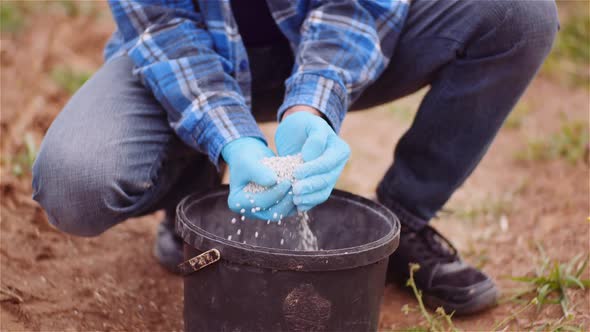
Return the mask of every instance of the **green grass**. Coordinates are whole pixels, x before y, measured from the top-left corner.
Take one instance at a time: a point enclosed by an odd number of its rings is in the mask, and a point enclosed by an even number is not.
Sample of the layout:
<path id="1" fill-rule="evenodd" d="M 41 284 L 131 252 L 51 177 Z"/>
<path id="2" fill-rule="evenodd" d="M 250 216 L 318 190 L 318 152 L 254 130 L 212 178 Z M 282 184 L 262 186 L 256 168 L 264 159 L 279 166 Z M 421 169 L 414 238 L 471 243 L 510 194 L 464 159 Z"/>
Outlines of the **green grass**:
<path id="1" fill-rule="evenodd" d="M 67 16 L 71 17 L 88 16 L 94 17 L 99 16 L 100 10 L 93 1 L 66 0 L 60 0 L 52 3 L 55 8 L 64 12 Z"/>
<path id="2" fill-rule="evenodd" d="M 519 308 L 518 307 L 515 311 L 514 309 L 511 314 L 503 319 L 495 325 L 492 329 L 494 331 L 500 330 L 500 328 L 506 328 L 506 325 L 512 321 L 518 318 L 519 315 L 535 305 L 539 304 L 538 303 L 538 299 L 534 298 L 532 300 Z"/>
<path id="3" fill-rule="evenodd" d="M 22 149 L 12 158 L 8 158 L 7 162 L 11 165 L 11 171 L 15 176 L 20 177 L 26 174 L 30 174 L 31 168 L 38 152 L 37 147 L 31 134 L 27 133 L 24 137 L 24 145 Z"/>
<path id="4" fill-rule="evenodd" d="M 539 253 L 539 262 L 535 269 L 532 276 L 510 276 L 509 279 L 526 285 L 524 289 L 516 291 L 508 300 L 513 301 L 521 300 L 523 298 L 532 296 L 539 312 L 543 305 L 552 304 L 556 304 L 560 305 L 564 319 L 572 319 L 572 314 L 570 310 L 571 302 L 567 290 L 570 289 L 579 289 L 584 290 L 590 287 L 590 279 L 583 279 L 582 276 L 588 265 L 590 257 L 589 255 L 578 254 L 569 261 L 565 263 L 550 259 L 541 245 L 537 244 L 537 249 Z"/>
<path id="5" fill-rule="evenodd" d="M 504 127 L 510 129 L 520 129 L 525 119 L 530 113 L 530 108 L 526 102 L 520 101 L 516 106 L 505 121 Z"/>
<path id="6" fill-rule="evenodd" d="M 65 0 L 51 1 L 14 1 L 0 0 L 0 32 L 15 33 L 21 31 L 25 26 L 27 22 L 26 17 L 34 15 L 45 15 L 64 14 L 69 17 L 88 16 L 96 18 L 100 15 L 101 10 L 94 1 Z"/>
<path id="7" fill-rule="evenodd" d="M 52 69 L 51 74 L 51 78 L 64 90 L 71 94 L 77 91 L 90 77 L 91 73 L 83 71 L 77 71 L 69 67 L 59 66 Z"/>
<path id="8" fill-rule="evenodd" d="M 425 321 L 426 325 L 426 328 L 418 327 L 407 328 L 403 331 L 421 331 L 436 332 L 449 331 L 456 332 L 460 331 L 454 325 L 452 319 L 453 313 L 447 314 L 442 307 L 438 307 L 433 314 L 429 313 L 423 302 L 422 295 L 422 291 L 417 288 L 414 278 L 414 273 L 420 268 L 418 264 L 410 264 L 409 268 L 410 270 L 410 276 L 406 283 L 406 286 L 411 288 L 418 303 L 418 310 Z M 406 304 L 402 307 L 402 311 L 406 314 L 417 309 L 415 309 Z"/>
<path id="9" fill-rule="evenodd" d="M 537 248 L 539 255 L 538 261 L 532 276 L 512 276 L 506 277 L 514 281 L 525 284 L 524 289 L 513 290 L 512 295 L 501 302 L 525 302 L 521 306 L 513 310 L 511 315 L 503 319 L 494 326 L 493 330 L 498 330 L 517 318 L 523 312 L 536 307 L 538 313 L 542 310 L 544 305 L 559 305 L 563 315 L 559 319 L 534 322 L 525 328 L 530 331 L 549 331 L 558 332 L 573 331 L 577 332 L 585 331 L 584 326 L 571 324 L 575 317 L 571 309 L 571 301 L 566 290 L 571 289 L 586 290 L 590 285 L 590 279 L 583 279 L 582 275 L 588 266 L 590 255 L 579 254 L 566 263 L 550 259 L 541 245 L 537 243 Z"/>
<path id="10" fill-rule="evenodd" d="M 590 75 L 589 71 L 590 63 L 590 49 L 589 45 L 590 37 L 590 20 L 589 7 L 586 1 L 567 1 L 558 3 L 559 10 L 565 12 L 561 19 L 561 28 L 557 35 L 553 49 L 543 66 L 541 72 L 550 77 L 562 81 L 571 86 L 590 87 Z"/>
<path id="11" fill-rule="evenodd" d="M 64 10 L 67 16 L 74 17 L 78 16 L 80 13 L 79 7 L 74 0 L 60 0 L 55 3 Z"/>
<path id="12" fill-rule="evenodd" d="M 545 161 L 550 159 L 550 154 L 548 151 L 547 143 L 545 141 L 538 139 L 532 139 L 527 142 L 527 144 L 524 149 L 518 151 L 515 155 L 515 159 L 519 161 Z"/>
<path id="13" fill-rule="evenodd" d="M 588 7 L 584 8 L 580 8 L 581 12 L 575 14 L 567 19 L 567 21 L 562 26 L 557 39 L 554 54 L 558 57 L 565 57 L 577 63 L 586 64 L 590 64 L 590 47 L 588 47 L 588 43 L 590 40 L 590 15 L 588 12 Z"/>
<path id="14" fill-rule="evenodd" d="M 512 194 L 496 198 L 490 197 L 476 204 L 461 208 L 452 208 L 444 209 L 443 213 L 447 213 L 460 219 L 465 221 L 474 222 L 482 219 L 489 221 L 497 221 L 503 216 L 508 216 L 513 211 Z"/>
<path id="15" fill-rule="evenodd" d="M 469 242 L 469 247 L 466 251 L 462 253 L 465 258 L 475 267 L 478 269 L 483 269 L 490 259 L 490 256 L 487 249 L 477 249 L 473 242 Z"/>
<path id="16" fill-rule="evenodd" d="M 0 4 L 0 31 L 12 33 L 17 32 L 25 25 L 25 19 L 22 11 L 19 7 L 15 2 L 1 1 Z"/>
<path id="17" fill-rule="evenodd" d="M 515 158 L 520 161 L 542 161 L 556 159 L 564 159 L 573 164 L 588 158 L 589 132 L 587 123 L 583 121 L 565 121 L 559 131 L 548 138 L 543 140 L 539 139 L 530 140 L 524 149 L 516 153 Z"/>
<path id="18" fill-rule="evenodd" d="M 394 331 L 401 332 L 429 332 L 426 328 L 417 326 L 412 326 L 414 327 L 408 327 L 397 330 Z"/>
<path id="19" fill-rule="evenodd" d="M 578 325 L 573 325 L 570 321 L 572 320 L 563 317 L 553 322 L 545 322 L 537 325 L 535 329 L 530 329 L 536 332 L 548 331 L 557 332 L 583 332 L 587 331 L 582 324 Z"/>
<path id="20" fill-rule="evenodd" d="M 582 159 L 586 156 L 589 142 L 589 136 L 588 123 L 583 121 L 571 121 L 563 124 L 560 131 L 552 137 L 550 145 L 552 154 L 565 159 L 573 164 Z"/>

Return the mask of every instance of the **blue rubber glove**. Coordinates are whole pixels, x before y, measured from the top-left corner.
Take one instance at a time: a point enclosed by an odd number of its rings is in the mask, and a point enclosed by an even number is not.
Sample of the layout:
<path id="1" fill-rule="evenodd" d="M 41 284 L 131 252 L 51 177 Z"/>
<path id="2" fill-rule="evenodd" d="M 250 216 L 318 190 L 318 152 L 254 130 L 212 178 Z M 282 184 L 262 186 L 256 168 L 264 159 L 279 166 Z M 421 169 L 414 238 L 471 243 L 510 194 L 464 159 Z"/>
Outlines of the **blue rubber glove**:
<path id="1" fill-rule="evenodd" d="M 274 171 L 260 162 L 264 157 L 273 157 L 274 153 L 259 139 L 251 137 L 243 137 L 230 142 L 223 147 L 221 153 L 223 158 L 229 166 L 230 178 L 230 193 L 228 199 L 229 208 L 233 211 L 244 215 L 248 218 L 253 218 L 277 221 L 281 215 L 286 216 L 296 210 L 292 199 L 288 193 L 291 188 L 291 183 L 285 181 L 277 184 L 277 177 Z M 255 193 L 244 192 L 244 188 L 251 182 L 270 188 L 266 191 Z M 257 206 L 260 210 L 256 211 Z"/>
<path id="2" fill-rule="evenodd" d="M 275 141 L 279 155 L 283 156 L 301 153 L 305 163 L 295 170 L 294 175 L 296 180 L 293 186 L 293 201 L 299 211 L 306 211 L 328 199 L 350 155 L 350 147 L 334 131 L 326 121 L 320 117 L 307 112 L 297 112 L 285 117 L 278 127 L 275 136 Z"/>

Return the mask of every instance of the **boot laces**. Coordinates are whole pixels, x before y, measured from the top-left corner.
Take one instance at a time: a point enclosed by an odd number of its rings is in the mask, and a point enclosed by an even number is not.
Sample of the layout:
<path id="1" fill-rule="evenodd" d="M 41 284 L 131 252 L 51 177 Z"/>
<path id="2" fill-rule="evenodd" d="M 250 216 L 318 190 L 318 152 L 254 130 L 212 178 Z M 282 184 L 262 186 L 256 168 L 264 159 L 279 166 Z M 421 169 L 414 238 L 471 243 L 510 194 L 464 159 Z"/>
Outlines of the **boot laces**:
<path id="1" fill-rule="evenodd" d="M 443 236 L 437 231 L 429 225 L 425 225 L 421 230 L 416 232 L 410 230 L 406 236 L 407 241 L 411 242 L 416 249 L 415 252 L 417 260 L 425 264 L 445 262 L 446 263 L 455 261 L 457 259 L 458 255 L 456 248 Z"/>

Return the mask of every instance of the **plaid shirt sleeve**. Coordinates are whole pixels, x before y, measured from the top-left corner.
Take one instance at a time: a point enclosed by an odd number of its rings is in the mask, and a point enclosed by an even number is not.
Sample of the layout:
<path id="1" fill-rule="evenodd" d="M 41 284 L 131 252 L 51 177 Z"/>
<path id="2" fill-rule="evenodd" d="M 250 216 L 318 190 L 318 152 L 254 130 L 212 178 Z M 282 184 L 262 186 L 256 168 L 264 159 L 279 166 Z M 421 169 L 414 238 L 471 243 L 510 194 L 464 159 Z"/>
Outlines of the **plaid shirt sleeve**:
<path id="1" fill-rule="evenodd" d="M 367 0 L 347 1 L 311 0 L 312 7 L 301 24 L 301 36 L 295 36 L 296 58 L 293 74 L 286 82 L 286 96 L 278 114 L 279 120 L 288 108 L 295 105 L 307 105 L 315 108 L 322 112 L 330 122 L 335 131 L 338 132 L 345 115 L 352 102 L 356 100 L 368 85 L 375 81 L 387 66 L 393 51 L 406 16 L 409 5 L 406 0 Z M 288 30 L 290 25 L 297 25 L 297 14 L 278 21 L 280 25 Z"/>
<path id="2" fill-rule="evenodd" d="M 118 29 L 118 35 L 127 46 L 126 51 L 135 64 L 135 72 L 167 111 L 170 124 L 180 138 L 190 146 L 208 155 L 212 162 L 218 166 L 221 148 L 231 140 L 245 136 L 258 137 L 264 141 L 264 137 L 254 119 L 237 82 L 231 75 L 234 69 L 231 61 L 215 52 L 211 36 L 204 27 L 204 22 L 201 14 L 197 12 L 191 0 L 122 1 L 110 0 L 109 4 Z"/>

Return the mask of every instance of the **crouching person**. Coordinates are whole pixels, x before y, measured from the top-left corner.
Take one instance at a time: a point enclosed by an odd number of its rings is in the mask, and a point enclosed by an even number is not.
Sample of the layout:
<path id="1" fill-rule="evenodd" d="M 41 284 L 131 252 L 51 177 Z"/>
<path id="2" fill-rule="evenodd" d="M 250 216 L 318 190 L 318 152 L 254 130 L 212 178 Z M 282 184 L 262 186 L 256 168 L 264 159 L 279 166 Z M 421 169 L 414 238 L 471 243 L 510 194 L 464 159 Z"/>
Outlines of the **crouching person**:
<path id="1" fill-rule="evenodd" d="M 94 236 L 127 219 L 161 209 L 167 212 L 158 233 L 154 254 L 163 266 L 174 272 L 182 257 L 182 242 L 173 232 L 174 208 L 184 195 L 209 189 L 220 182 L 218 171 L 225 162 L 230 168 L 230 209 L 246 205 L 244 187 L 251 182 L 274 188 L 267 200 L 273 211 L 286 216 L 298 209 L 307 210 L 327 200 L 350 154 L 349 146 L 337 135 L 347 111 L 383 104 L 430 86 L 412 125 L 396 145 L 395 160 L 376 189 L 379 201 L 398 215 L 402 224 L 399 249 L 390 257 L 389 281 L 404 283 L 408 276 L 408 262 L 421 265 L 415 280 L 429 304 L 459 314 L 478 312 L 495 304 L 498 292 L 490 277 L 462 261 L 450 243 L 428 223 L 475 168 L 503 122 L 528 85 L 551 48 L 558 26 L 554 1 L 395 0 L 323 1 L 300 0 L 204 1 L 110 1 L 110 6 L 117 28 L 105 51 L 107 61 L 100 70 L 75 94 L 49 128 L 33 170 L 34 197 L 46 211 L 50 222 L 65 232 L 81 236 Z M 301 172 L 294 188 L 277 183 L 276 175 L 259 161 L 273 155 L 256 121 L 268 119 L 269 109 L 280 123 L 275 138 L 279 156 L 301 153 L 308 171 Z M 255 210 L 249 217 L 264 217 Z"/>

